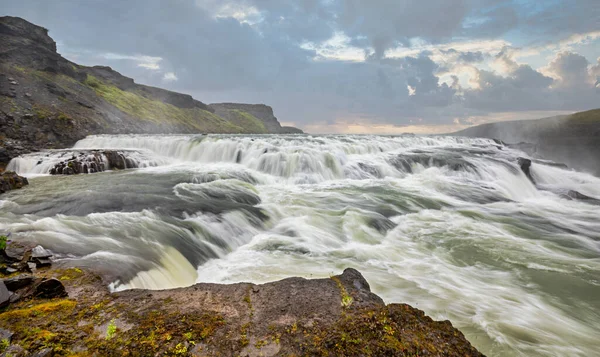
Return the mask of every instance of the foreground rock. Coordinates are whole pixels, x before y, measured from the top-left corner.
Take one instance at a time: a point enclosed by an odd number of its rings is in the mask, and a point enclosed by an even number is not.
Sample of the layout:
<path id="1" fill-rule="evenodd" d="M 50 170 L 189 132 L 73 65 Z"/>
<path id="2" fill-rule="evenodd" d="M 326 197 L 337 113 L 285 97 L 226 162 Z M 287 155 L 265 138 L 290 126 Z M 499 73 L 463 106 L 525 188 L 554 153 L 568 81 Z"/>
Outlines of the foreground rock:
<path id="1" fill-rule="evenodd" d="M 10 171 L 5 171 L 7 172 L 0 173 L 0 194 L 4 193 L 10 190 L 19 189 L 29 184 L 27 178 L 18 175 L 14 172 Z"/>
<path id="2" fill-rule="evenodd" d="M 100 277 L 93 273 L 76 268 L 52 269 L 38 272 L 35 278 L 58 278 L 65 286 L 68 298 L 42 299 L 38 297 L 12 304 L 0 316 L 0 330 L 12 335 L 9 348 L 25 353 L 50 352 L 54 356 L 68 355 L 89 356 L 147 356 L 170 355 L 207 356 L 361 356 L 482 356 L 449 321 L 435 322 L 421 311 L 404 304 L 385 304 L 378 296 L 370 292 L 369 285 L 358 271 L 347 268 L 342 275 L 324 279 L 307 280 L 302 278 L 291 278 L 261 285 L 245 283 L 227 285 L 213 284 L 198 284 L 186 288 L 158 291 L 135 290 L 111 294 Z"/>

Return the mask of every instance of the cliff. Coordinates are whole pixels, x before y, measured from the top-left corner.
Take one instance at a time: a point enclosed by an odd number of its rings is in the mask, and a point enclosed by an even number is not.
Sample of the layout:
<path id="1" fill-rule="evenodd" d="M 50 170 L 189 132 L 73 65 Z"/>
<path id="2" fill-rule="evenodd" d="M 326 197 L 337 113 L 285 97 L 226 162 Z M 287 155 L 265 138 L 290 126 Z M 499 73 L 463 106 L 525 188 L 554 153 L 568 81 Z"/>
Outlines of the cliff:
<path id="1" fill-rule="evenodd" d="M 510 121 L 485 124 L 465 129 L 451 134 L 457 136 L 480 137 L 497 139 L 526 152 L 533 157 L 545 158 L 558 162 L 562 162 L 573 168 L 600 176 L 600 108 L 564 116 L 559 116 L 533 120 Z"/>
<path id="2" fill-rule="evenodd" d="M 274 116 L 273 109 L 269 106 L 262 104 L 251 104 L 229 103 L 215 103 L 208 106 L 216 114 L 234 123 L 240 123 L 246 117 L 250 117 L 250 119 L 256 119 L 263 125 L 259 128 L 271 133 L 280 133 L 285 134 L 302 133 L 302 130 L 292 127 L 287 127 L 281 126 L 277 118 Z"/>
<path id="3" fill-rule="evenodd" d="M 0 282 L 0 318 L 0 352 L 26 356 L 74 356 L 340 356 L 482 356 L 449 321 L 434 321 L 419 310 L 404 304 L 386 304 L 370 290 L 369 284 L 359 272 L 353 269 L 345 269 L 343 274 L 322 279 L 290 278 L 260 285 L 243 283 L 225 285 L 200 283 L 189 287 L 161 291 L 132 290 L 115 293 L 109 292 L 101 276 L 89 270 L 64 265 L 48 267 L 51 258 L 43 248 L 35 247 L 27 254 L 27 246 L 11 242 L 6 252 L 0 249 L 0 258 L 19 262 L 9 266 L 35 267 L 32 273 L 14 273 Z"/>
<path id="4" fill-rule="evenodd" d="M 24 153 L 45 148 L 60 148 L 69 147 L 89 134 L 146 133 L 280 133 L 284 132 L 269 106 L 233 104 L 231 108 L 223 109 L 216 105 L 222 115 L 215 113 L 215 109 L 188 95 L 139 84 L 106 66 L 85 67 L 67 60 L 57 53 L 56 44 L 48 34 L 48 30 L 30 23 L 20 18 L 6 16 L 0 18 L 0 113 L 0 167 L 14 157 Z"/>

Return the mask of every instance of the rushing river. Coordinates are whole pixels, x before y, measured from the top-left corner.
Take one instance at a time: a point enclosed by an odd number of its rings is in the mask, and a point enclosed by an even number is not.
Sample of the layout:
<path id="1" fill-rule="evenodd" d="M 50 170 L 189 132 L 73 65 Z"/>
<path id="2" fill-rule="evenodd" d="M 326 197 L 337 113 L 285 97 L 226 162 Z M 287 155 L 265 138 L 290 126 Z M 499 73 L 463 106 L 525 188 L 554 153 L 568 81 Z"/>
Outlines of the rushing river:
<path id="1" fill-rule="evenodd" d="M 526 155 L 486 139 L 406 136 L 234 136 L 220 135 L 198 136 L 169 135 L 161 136 L 122 135 L 118 136 L 91 136 L 78 142 L 72 150 L 38 152 L 12 161 L 8 167 L 30 178 L 30 186 L 0 196 L 0 231 L 11 231 L 14 239 L 33 240 L 52 250 L 61 259 L 102 269 L 115 278 L 111 289 L 147 288 L 158 289 L 190 285 L 196 282 L 266 282 L 291 276 L 328 277 L 352 266 L 364 274 L 374 291 L 388 302 L 405 302 L 421 309 L 435 319 L 450 319 L 480 351 L 490 356 L 599 356 L 600 346 L 600 205 L 600 179 L 538 160 L 530 167 L 535 186 L 520 169 L 516 159 Z M 48 176 L 51 167 L 73 153 L 98 148 L 122 149 L 141 168 L 71 176 Z M 568 193 L 580 192 L 573 200 Z"/>

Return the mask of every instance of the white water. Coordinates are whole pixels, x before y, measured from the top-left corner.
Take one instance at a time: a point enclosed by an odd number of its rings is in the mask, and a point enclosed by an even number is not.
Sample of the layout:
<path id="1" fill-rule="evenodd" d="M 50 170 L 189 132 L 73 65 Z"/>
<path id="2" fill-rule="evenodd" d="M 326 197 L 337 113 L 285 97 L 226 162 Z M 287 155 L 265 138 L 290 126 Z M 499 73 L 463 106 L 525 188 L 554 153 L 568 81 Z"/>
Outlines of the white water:
<path id="1" fill-rule="evenodd" d="M 67 155 L 90 149 L 126 149 L 143 169 L 63 177 L 40 176 L 32 179 L 30 187 L 4 195 L 0 204 L 0 230 L 12 231 L 14 237 L 33 240 L 70 260 L 100 267 L 116 277 L 112 289 L 144 288 L 157 289 L 189 285 L 195 282 L 265 282 L 291 276 L 326 277 L 353 266 L 364 274 L 374 291 L 388 302 L 405 302 L 424 310 L 435 319 L 450 319 L 476 347 L 489 356 L 597 356 L 597 337 L 600 330 L 600 205 L 600 178 L 535 162 L 530 169 L 537 187 L 521 171 L 515 160 L 524 153 L 500 146 L 490 140 L 448 137 L 326 136 L 175 136 L 92 136 L 78 142 Z M 26 175 L 47 173 L 65 154 L 55 151 L 33 154 L 11 161 L 10 168 Z M 574 190 L 590 198 L 585 200 L 569 199 L 566 193 Z"/>

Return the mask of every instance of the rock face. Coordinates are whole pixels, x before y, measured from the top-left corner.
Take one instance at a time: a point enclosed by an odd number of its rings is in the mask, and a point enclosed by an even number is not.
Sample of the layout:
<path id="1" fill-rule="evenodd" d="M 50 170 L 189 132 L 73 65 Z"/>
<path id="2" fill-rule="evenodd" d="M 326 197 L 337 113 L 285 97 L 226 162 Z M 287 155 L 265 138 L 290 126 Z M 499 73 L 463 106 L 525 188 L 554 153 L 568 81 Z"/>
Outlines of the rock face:
<path id="1" fill-rule="evenodd" d="M 291 127 L 282 127 L 276 117 L 274 116 L 273 109 L 269 106 L 262 104 L 251 104 L 229 103 L 215 103 L 208 106 L 218 115 L 229 120 L 235 116 L 236 111 L 240 111 L 245 112 L 255 117 L 261 121 L 265 127 L 267 133 L 303 133 L 303 131 L 297 128 Z"/>
<path id="2" fill-rule="evenodd" d="M 45 149 L 70 147 L 77 141 L 91 134 L 155 133 L 280 133 L 282 129 L 273 114 L 271 108 L 263 105 L 242 105 L 233 117 L 225 110 L 224 118 L 214 113 L 215 109 L 193 98 L 189 95 L 138 84 L 107 66 L 85 67 L 69 61 L 56 52 L 56 43 L 48 34 L 48 30 L 16 17 L 5 16 L 0 18 L 0 112 L 0 169 L 6 165 L 11 158 L 30 152 Z M 254 114 L 248 113 L 244 109 L 252 110 Z"/>
<path id="3" fill-rule="evenodd" d="M 324 279 L 291 278 L 261 285 L 242 283 L 228 285 L 212 284 L 198 284 L 185 288 L 158 291 L 134 290 L 112 294 L 107 291 L 103 282 L 93 273 L 75 268 L 46 270 L 43 277 L 60 276 L 70 299 L 43 300 L 39 297 L 14 304 L 0 314 L 0 327 L 14 333 L 10 344 L 31 352 L 49 348 L 59 355 L 76 353 L 80 355 L 134 356 L 175 355 L 201 356 L 411 356 L 482 356 L 449 321 L 435 322 L 421 311 L 404 304 L 385 305 L 381 298 L 371 292 L 369 285 L 362 275 L 354 269 L 347 269 L 340 275 Z M 28 331 L 38 331 L 38 326 L 50 338 L 37 338 Z"/>
<path id="4" fill-rule="evenodd" d="M 6 172 L 0 173 L 0 194 L 15 189 L 19 189 L 29 184 L 27 178 L 18 175 L 14 172 L 8 171 Z"/>

